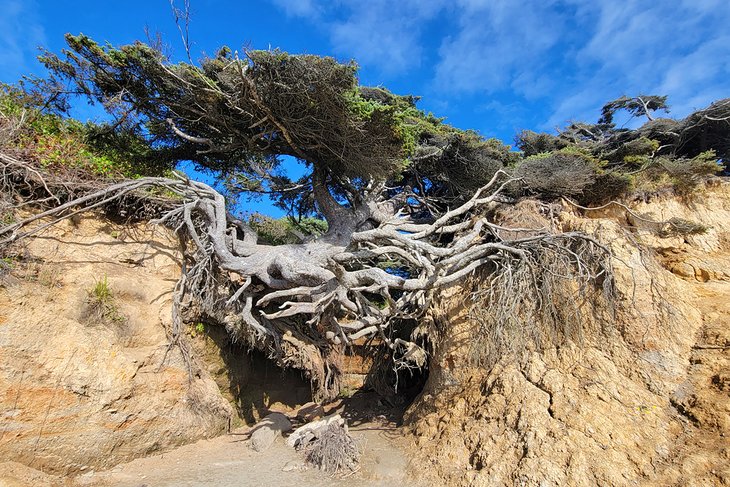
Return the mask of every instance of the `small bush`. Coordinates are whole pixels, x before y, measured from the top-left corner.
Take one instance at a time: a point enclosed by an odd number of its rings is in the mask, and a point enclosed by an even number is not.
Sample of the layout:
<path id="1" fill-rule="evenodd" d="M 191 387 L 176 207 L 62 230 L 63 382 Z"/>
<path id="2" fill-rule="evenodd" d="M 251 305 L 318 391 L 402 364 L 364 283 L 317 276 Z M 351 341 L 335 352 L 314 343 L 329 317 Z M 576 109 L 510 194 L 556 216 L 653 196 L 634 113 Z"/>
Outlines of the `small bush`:
<path id="1" fill-rule="evenodd" d="M 585 188 L 580 200 L 583 205 L 594 206 L 601 205 L 613 200 L 617 200 L 628 194 L 633 188 L 633 179 L 628 175 L 615 172 L 606 172 L 597 175 L 594 183 Z"/>
<path id="2" fill-rule="evenodd" d="M 722 168 L 718 162 L 717 157 L 714 151 L 706 151 L 691 159 L 681 159 L 665 160 L 662 165 L 662 169 L 668 173 L 671 178 L 674 189 L 680 194 L 687 194 L 692 191 L 695 187 L 710 176 L 717 174 Z"/>
<path id="3" fill-rule="evenodd" d="M 34 261 L 28 263 L 24 268 L 23 278 L 27 281 L 37 283 L 48 288 L 60 287 L 61 283 L 61 278 L 57 270 L 50 265 L 41 261 Z"/>
<path id="4" fill-rule="evenodd" d="M 559 153 L 545 153 L 529 157 L 516 167 L 515 176 L 521 178 L 528 192 L 534 194 L 551 197 L 580 195 L 595 182 L 598 175 L 596 166 L 590 158 L 582 154 L 557 152 Z"/>
<path id="5" fill-rule="evenodd" d="M 663 223 L 658 232 L 659 236 L 664 237 L 697 235 L 706 233 L 710 229 L 706 225 L 688 220 L 674 217 Z"/>
<path id="6" fill-rule="evenodd" d="M 88 292 L 88 298 L 87 302 L 88 306 L 86 317 L 92 319 L 108 324 L 121 323 L 127 320 L 120 312 L 115 302 L 113 294 L 109 285 L 107 275 L 101 279 L 96 281 L 94 285 Z"/>
<path id="7" fill-rule="evenodd" d="M 0 260 L 0 278 L 8 274 L 15 268 L 15 264 L 14 260 L 10 257 L 2 257 Z"/>
<path id="8" fill-rule="evenodd" d="M 94 286 L 91 291 L 92 298 L 97 301 L 102 302 L 109 302 L 112 298 L 111 290 L 109 289 L 108 279 L 105 275 L 104 278 L 96 282 Z"/>
<path id="9" fill-rule="evenodd" d="M 641 137 L 622 144 L 617 148 L 605 154 L 601 157 L 608 160 L 611 165 L 615 165 L 633 167 L 639 167 L 644 160 L 656 152 L 659 147 L 659 143 L 646 137 Z"/>
<path id="10" fill-rule="evenodd" d="M 558 150 L 566 146 L 566 142 L 555 136 L 545 133 L 538 133 L 528 130 L 524 130 L 515 137 L 515 145 L 523 152 L 525 156 L 531 156 Z"/>
<path id="11" fill-rule="evenodd" d="M 192 339 L 200 335 L 204 335 L 206 331 L 206 327 L 204 323 L 200 322 L 195 322 L 197 323 L 192 323 L 188 325 L 188 333 Z"/>
<path id="12" fill-rule="evenodd" d="M 150 175 L 155 176 L 168 174 L 171 167 L 170 161 L 164 161 L 163 150 L 157 151 L 149 146 L 140 134 L 121 129 L 114 131 L 108 126 L 82 122 L 53 113 L 47 113 L 43 108 L 47 103 L 37 95 L 31 94 L 16 86 L 0 84 L 0 145 L 20 152 L 25 160 L 34 161 L 45 167 L 81 171 L 95 177 L 110 178 L 133 178 Z"/>
<path id="13" fill-rule="evenodd" d="M 660 192 L 664 190 L 672 190 L 675 194 L 685 197 L 690 196 L 701 183 L 722 170 L 714 151 L 706 151 L 690 159 L 682 158 L 658 157 L 643 171 L 637 173 L 634 177 L 636 190 L 650 194 Z"/>

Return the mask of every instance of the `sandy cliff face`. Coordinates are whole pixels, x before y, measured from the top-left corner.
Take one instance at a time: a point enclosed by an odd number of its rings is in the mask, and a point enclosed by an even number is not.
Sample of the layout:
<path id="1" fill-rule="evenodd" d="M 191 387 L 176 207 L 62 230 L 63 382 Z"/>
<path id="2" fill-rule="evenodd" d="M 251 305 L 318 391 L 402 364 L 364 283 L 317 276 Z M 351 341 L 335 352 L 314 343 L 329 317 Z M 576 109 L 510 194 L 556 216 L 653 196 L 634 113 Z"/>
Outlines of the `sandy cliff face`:
<path id="1" fill-rule="evenodd" d="M 447 301 L 447 329 L 442 343 L 435 349 L 429 379 L 423 394 L 408 414 L 419 445 L 413 468 L 430 467 L 436 481 L 459 485 L 524 485 L 529 486 L 592 485 L 730 485 L 730 390 L 728 383 L 730 332 L 730 186 L 726 183 L 714 183 L 687 203 L 670 197 L 632 206 L 636 213 L 660 221 L 677 216 L 711 227 L 704 235 L 659 237 L 646 222 L 616 208 L 582 214 L 567 211 L 562 218 L 563 227 L 594 233 L 615 252 L 617 280 L 624 311 L 602 326 L 586 321 L 584 342 L 528 352 L 520 357 L 504 356 L 489 370 L 468 363 L 465 350 L 477 338 L 476 325 L 469 318 L 463 292 L 456 291 Z"/>
<path id="2" fill-rule="evenodd" d="M 17 462 L 48 472 L 70 473 L 112 466 L 122 461 L 223 432 L 228 427 L 232 410 L 208 375 L 190 378 L 179 350 L 171 349 L 163 363 L 167 345 L 164 325 L 170 320 L 171 292 L 179 274 L 174 243 L 164 234 L 142 226 L 126 229 L 90 216 L 74 222 L 66 222 L 28 243 L 25 257 L 15 264 L 13 276 L 6 276 L 0 290 L 0 459 Z M 118 317 L 102 319 L 89 308 L 89 290 L 106 278 Z"/>
<path id="3" fill-rule="evenodd" d="M 710 227 L 704 235 L 660 236 L 653 225 L 616 207 L 587 213 L 564 211 L 562 227 L 592 233 L 613 250 L 622 311 L 609 321 L 586 320 L 582 342 L 501 357 L 493 367 L 477 367 L 468 361 L 468 349 L 478 337 L 477 326 L 469 316 L 466 290 L 454 288 L 443 302 L 442 336 L 434 344 L 428 383 L 407 416 L 416 444 L 412 466 L 419 480 L 430 474 L 435 485 L 533 486 L 582 485 L 730 485 L 730 304 L 730 184 L 714 183 L 688 202 L 669 197 L 633 205 L 634 213 L 656 220 L 684 218 Z M 0 478 L 21 476 L 26 466 L 52 473 L 76 473 L 105 467 L 225 431 L 235 413 L 218 388 L 229 388 L 241 416 L 264 403 L 240 393 L 251 386 L 247 367 L 237 370 L 211 334 L 210 350 L 197 348 L 203 366 L 191 381 L 179 351 L 172 349 L 163 364 L 167 343 L 164 328 L 170 317 L 170 294 L 179 274 L 174 243 L 163 234 L 144 227 L 125 229 L 92 217 L 61 224 L 44 236 L 29 241 L 26 254 L 0 286 L 0 461 Z M 121 319 L 97 319 L 89 307 L 89 290 L 106 277 Z M 207 354 L 221 354 L 217 360 L 207 360 Z"/>

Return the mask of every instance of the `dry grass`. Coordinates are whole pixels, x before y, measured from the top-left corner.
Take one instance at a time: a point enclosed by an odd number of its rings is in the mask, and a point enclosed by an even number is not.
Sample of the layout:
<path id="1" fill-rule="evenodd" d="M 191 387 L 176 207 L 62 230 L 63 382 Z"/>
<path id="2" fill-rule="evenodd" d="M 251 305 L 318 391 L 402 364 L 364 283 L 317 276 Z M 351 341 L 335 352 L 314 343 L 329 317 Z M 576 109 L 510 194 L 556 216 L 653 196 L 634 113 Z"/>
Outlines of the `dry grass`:
<path id="1" fill-rule="evenodd" d="M 106 275 L 102 279 L 96 280 L 94 286 L 88 291 L 87 300 L 87 308 L 84 314 L 87 321 L 92 322 L 98 322 L 106 324 L 122 324 L 127 320 L 119 310 L 115 300 Z"/>

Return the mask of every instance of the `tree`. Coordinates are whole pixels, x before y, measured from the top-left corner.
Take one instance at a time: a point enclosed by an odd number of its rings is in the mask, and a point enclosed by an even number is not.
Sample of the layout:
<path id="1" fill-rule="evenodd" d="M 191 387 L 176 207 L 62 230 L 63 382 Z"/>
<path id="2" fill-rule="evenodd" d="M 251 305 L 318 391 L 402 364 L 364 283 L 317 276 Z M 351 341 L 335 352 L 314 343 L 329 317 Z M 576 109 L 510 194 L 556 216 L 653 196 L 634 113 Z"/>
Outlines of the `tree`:
<path id="1" fill-rule="evenodd" d="M 641 95 L 634 97 L 623 96 L 604 105 L 602 109 L 602 116 L 597 123 L 602 124 L 608 124 L 612 123 L 614 114 L 621 109 L 628 111 L 633 116 L 644 116 L 650 121 L 654 120 L 652 112 L 658 110 L 668 111 L 668 107 L 666 103 L 667 96 L 647 95 Z"/>
<path id="2" fill-rule="evenodd" d="M 81 209 L 95 208 L 134 194 L 143 199 L 148 188 L 164 189 L 180 198 L 163 204 L 158 222 L 178 231 L 185 259 L 175 296 L 173 338 L 180 338 L 183 318 L 223 323 L 234 338 L 270 351 L 282 364 L 310 371 L 320 399 L 338 393 L 337 353 L 360 338 L 378 336 L 399 368 L 424 366 L 427 353 L 405 324 L 424 319 L 440 288 L 459 282 L 479 269 L 502 278 L 521 291 L 546 288 L 546 279 L 568 278 L 610 290 L 610 252 L 590 236 L 575 232 L 556 233 L 549 229 L 504 228 L 493 221 L 489 211 L 516 182 L 509 172 L 520 156 L 497 141 L 448 126 L 442 120 L 416 109 L 416 97 L 395 95 L 384 89 L 358 86 L 354 63 L 339 63 L 332 58 L 271 51 L 248 51 L 241 57 L 226 47 L 199 64 L 169 62 L 159 51 L 141 43 L 119 47 L 101 46 L 86 36 L 66 36 L 69 47 L 61 56 L 46 52 L 42 59 L 53 74 L 52 85 L 68 84 L 67 93 L 82 94 L 104 105 L 115 118 L 107 128 L 106 146 L 132 139 L 147 144 L 146 160 L 167 168 L 184 159 L 227 176 L 236 191 L 272 194 L 297 216 L 318 216 L 327 221 L 327 232 L 296 243 L 273 246 L 260 242 L 254 228 L 230 214 L 224 196 L 209 186 L 182 176 L 138 178 L 97 188 L 30 218 L 0 228 L 0 238 L 8 243 Z M 40 192 L 54 193 L 41 176 L 11 158 L 2 158 L 6 184 L 11 180 L 36 181 Z M 295 182 L 280 172 L 281 156 L 297 157 L 310 171 Z M 545 265 L 559 256 L 573 272 L 547 273 Z M 522 295 L 499 301 L 507 309 Z M 32 227 L 48 217 L 52 222 Z M 509 280 L 519 275 L 520 285 Z"/>

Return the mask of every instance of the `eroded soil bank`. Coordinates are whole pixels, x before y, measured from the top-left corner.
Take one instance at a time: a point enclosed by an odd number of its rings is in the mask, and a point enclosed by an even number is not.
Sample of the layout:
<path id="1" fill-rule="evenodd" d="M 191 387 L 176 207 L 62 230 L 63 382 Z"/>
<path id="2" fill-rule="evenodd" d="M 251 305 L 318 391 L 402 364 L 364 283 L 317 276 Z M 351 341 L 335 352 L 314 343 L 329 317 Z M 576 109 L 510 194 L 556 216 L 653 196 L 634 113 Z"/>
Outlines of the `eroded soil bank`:
<path id="1" fill-rule="evenodd" d="M 254 381 L 251 374 L 267 364 L 254 357 L 246 363 L 235 360 L 236 350 L 213 332 L 206 335 L 194 349 L 205 365 L 191 380 L 180 352 L 173 348 L 166 358 L 170 294 L 179 273 L 175 246 L 166 236 L 143 227 L 128 229 L 91 217 L 64 224 L 28 244 L 26 255 L 0 287 L 0 442 L 0 485 L 406 485 L 421 482 L 432 485 L 537 486 L 578 485 L 730 485 L 730 304 L 730 192 L 727 181 L 714 182 L 685 202 L 670 196 L 632 205 L 634 215 L 619 207 L 587 212 L 566 208 L 559 220 L 564 230 L 582 230 L 596 235 L 614 251 L 621 310 L 608 321 L 600 312 L 585 320 L 582 341 L 539 350 L 527 344 L 523 353 L 501 357 L 493 367 L 475 366 L 468 353 L 481 335 L 469 312 L 468 291 L 453 287 L 442 304 L 439 340 L 434 342 L 427 384 L 407 413 L 404 428 L 383 422 L 372 412 L 385 405 L 374 400 L 353 423 L 355 436 L 363 440 L 365 455 L 361 471 L 346 479 L 332 479 L 314 470 L 297 470 L 301 457 L 280 442 L 260 455 L 246 447 L 246 427 L 270 408 L 292 407 L 307 400 L 306 380 L 271 370 L 266 381 Z M 106 278 L 122 320 L 93 320 L 89 308 L 89 291 Z M 643 219 L 666 220 L 675 216 L 708 226 L 706 233 L 695 235 L 662 235 Z"/>
<path id="2" fill-rule="evenodd" d="M 408 414 L 418 445 L 412 466 L 427 465 L 434 482 L 452 485 L 556 485 L 730 485 L 730 398 L 727 377 L 730 361 L 730 193 L 727 182 L 716 182 L 686 201 L 670 197 L 633 205 L 634 215 L 619 207 L 589 212 L 564 212 L 561 217 L 562 227 L 595 233 L 616 255 L 617 284 L 624 309 L 609 319 L 586 318 L 582 343 L 571 343 L 539 352 L 528 347 L 520 356 L 506 355 L 489 369 L 474 366 L 465 359 L 479 334 L 457 291 L 445 307 L 444 318 L 449 324 L 433 358 L 425 392 Z M 661 235 L 642 218 L 664 221 L 676 217 L 708 226 L 706 233 L 695 235 Z"/>

